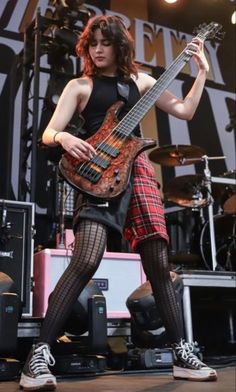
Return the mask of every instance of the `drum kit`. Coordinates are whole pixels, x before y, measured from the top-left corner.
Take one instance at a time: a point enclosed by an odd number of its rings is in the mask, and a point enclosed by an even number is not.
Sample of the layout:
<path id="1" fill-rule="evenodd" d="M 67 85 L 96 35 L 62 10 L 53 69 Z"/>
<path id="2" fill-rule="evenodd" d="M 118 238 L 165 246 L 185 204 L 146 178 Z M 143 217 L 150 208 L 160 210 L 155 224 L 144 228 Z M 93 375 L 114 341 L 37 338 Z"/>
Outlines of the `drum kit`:
<path id="1" fill-rule="evenodd" d="M 206 155 L 206 151 L 200 147 L 192 145 L 167 145 L 151 151 L 149 155 L 150 160 L 161 165 L 173 167 L 192 164 L 200 162 L 204 162 L 204 167 L 203 174 L 183 175 L 174 178 L 164 185 L 163 190 L 164 202 L 171 202 L 178 206 L 188 209 L 202 216 L 202 211 L 206 207 L 208 218 L 202 226 L 199 241 L 199 250 L 203 262 L 207 269 L 236 271 L 236 171 L 234 170 L 225 173 L 218 177 L 212 177 L 209 168 L 209 160 L 225 159 L 225 156 L 210 157 Z M 183 264 L 194 257 L 190 253 L 187 257 L 183 255 Z M 213 205 L 218 207 L 217 215 L 213 214 Z"/>

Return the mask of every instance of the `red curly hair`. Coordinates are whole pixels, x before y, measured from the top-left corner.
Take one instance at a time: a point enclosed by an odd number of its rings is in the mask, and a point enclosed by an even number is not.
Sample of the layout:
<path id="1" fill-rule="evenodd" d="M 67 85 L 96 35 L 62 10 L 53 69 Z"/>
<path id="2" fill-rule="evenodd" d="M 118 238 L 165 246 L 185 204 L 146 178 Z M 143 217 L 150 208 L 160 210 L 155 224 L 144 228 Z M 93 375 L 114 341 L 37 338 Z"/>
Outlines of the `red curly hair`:
<path id="1" fill-rule="evenodd" d="M 118 71 L 118 75 L 126 79 L 130 78 L 131 73 L 137 76 L 138 68 L 137 64 L 135 62 L 134 41 L 128 30 L 126 28 L 120 18 L 113 16 L 106 16 L 96 16 L 90 19 L 87 24 L 84 31 L 82 33 L 76 46 L 76 53 L 84 59 L 84 66 L 83 73 L 88 76 L 91 76 L 97 73 L 97 69 L 90 57 L 89 52 L 89 46 L 92 41 L 95 30 L 100 29 L 104 37 L 108 39 L 113 44 L 116 56 Z"/>

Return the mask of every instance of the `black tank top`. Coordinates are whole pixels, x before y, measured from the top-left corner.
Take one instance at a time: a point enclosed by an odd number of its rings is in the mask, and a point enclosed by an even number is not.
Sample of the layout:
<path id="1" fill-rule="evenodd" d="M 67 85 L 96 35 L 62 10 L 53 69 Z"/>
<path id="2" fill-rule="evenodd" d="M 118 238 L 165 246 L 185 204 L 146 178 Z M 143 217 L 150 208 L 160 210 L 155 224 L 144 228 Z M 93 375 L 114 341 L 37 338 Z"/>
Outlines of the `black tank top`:
<path id="1" fill-rule="evenodd" d="M 86 139 L 95 133 L 100 127 L 108 110 L 113 104 L 119 100 L 124 100 L 125 104 L 120 113 L 119 120 L 125 116 L 128 112 L 140 98 L 140 95 L 136 84 L 131 78 L 128 84 L 129 86 L 129 92 L 127 100 L 122 97 L 118 92 L 117 84 L 118 80 L 118 77 L 99 76 L 93 76 L 93 88 L 89 99 L 87 104 L 85 108 L 81 114 L 85 122 L 84 123 L 79 137 Z M 136 136 L 140 136 L 140 130 L 138 125 L 133 132 Z"/>

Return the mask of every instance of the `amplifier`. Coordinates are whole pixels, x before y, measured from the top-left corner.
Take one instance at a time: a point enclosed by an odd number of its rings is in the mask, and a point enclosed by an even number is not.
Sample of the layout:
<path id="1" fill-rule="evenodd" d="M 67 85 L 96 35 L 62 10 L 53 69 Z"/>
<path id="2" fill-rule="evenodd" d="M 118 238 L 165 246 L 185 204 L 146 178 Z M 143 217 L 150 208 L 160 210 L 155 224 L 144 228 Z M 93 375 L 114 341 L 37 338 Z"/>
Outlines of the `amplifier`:
<path id="1" fill-rule="evenodd" d="M 106 370 L 106 361 L 105 357 L 98 355 L 83 355 L 85 356 L 74 354 L 70 354 L 72 355 L 67 355 L 55 356 L 56 361 L 55 366 L 53 370 L 56 374 L 71 374 L 98 373 L 102 372 Z"/>
<path id="2" fill-rule="evenodd" d="M 138 287 L 147 280 L 142 267 L 139 254 L 131 253 L 105 252 L 100 265 L 93 278 L 103 293 L 106 300 L 107 318 L 130 318 L 130 314 L 126 306 L 126 301 L 129 295 Z M 34 277 L 33 300 L 33 317 L 44 317 L 48 304 L 48 297 L 53 290 L 58 280 L 64 271 L 70 261 L 71 251 L 62 249 L 45 249 L 34 255 Z"/>
<path id="3" fill-rule="evenodd" d="M 8 275 L 13 281 L 16 287 L 16 293 L 18 294 L 22 307 L 22 315 L 32 315 L 32 280 L 31 282 L 33 267 L 33 253 L 34 207 L 34 203 L 21 202 L 5 200 L 0 199 L 0 220 L 1 224 L 0 229 L 0 271 Z"/>
<path id="4" fill-rule="evenodd" d="M 169 349 L 139 349 L 135 348 L 128 351 L 127 360 L 127 369 L 155 369 L 172 368 L 173 362 L 172 351 Z"/>

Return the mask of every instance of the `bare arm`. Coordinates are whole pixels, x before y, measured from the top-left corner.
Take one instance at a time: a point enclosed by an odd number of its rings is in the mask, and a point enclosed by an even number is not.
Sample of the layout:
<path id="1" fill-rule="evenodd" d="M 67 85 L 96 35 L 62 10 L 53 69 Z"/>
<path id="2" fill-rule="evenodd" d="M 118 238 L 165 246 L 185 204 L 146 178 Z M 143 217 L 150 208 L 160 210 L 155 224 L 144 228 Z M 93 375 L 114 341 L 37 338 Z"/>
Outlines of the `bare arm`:
<path id="1" fill-rule="evenodd" d="M 191 53 L 199 68 L 197 76 L 190 90 L 184 99 L 176 98 L 171 92 L 167 90 L 163 92 L 163 93 L 157 101 L 156 106 L 168 113 L 178 118 L 186 120 L 191 120 L 198 106 L 201 97 L 205 83 L 206 77 L 209 70 L 209 66 L 203 51 L 203 43 L 198 38 L 194 38 L 188 46 L 190 54 Z M 156 81 L 155 79 L 148 75 L 143 74 L 140 81 L 137 83 L 141 91 L 149 89 Z"/>
<path id="2" fill-rule="evenodd" d="M 71 119 L 75 111 L 79 109 L 81 103 L 88 94 L 89 89 L 85 82 L 78 79 L 73 79 L 65 87 L 61 95 L 53 115 L 49 123 L 42 136 L 43 143 L 52 146 L 59 144 L 75 158 L 81 158 L 85 160 L 89 160 L 95 152 L 93 147 L 85 141 L 72 135 L 64 130 Z"/>

